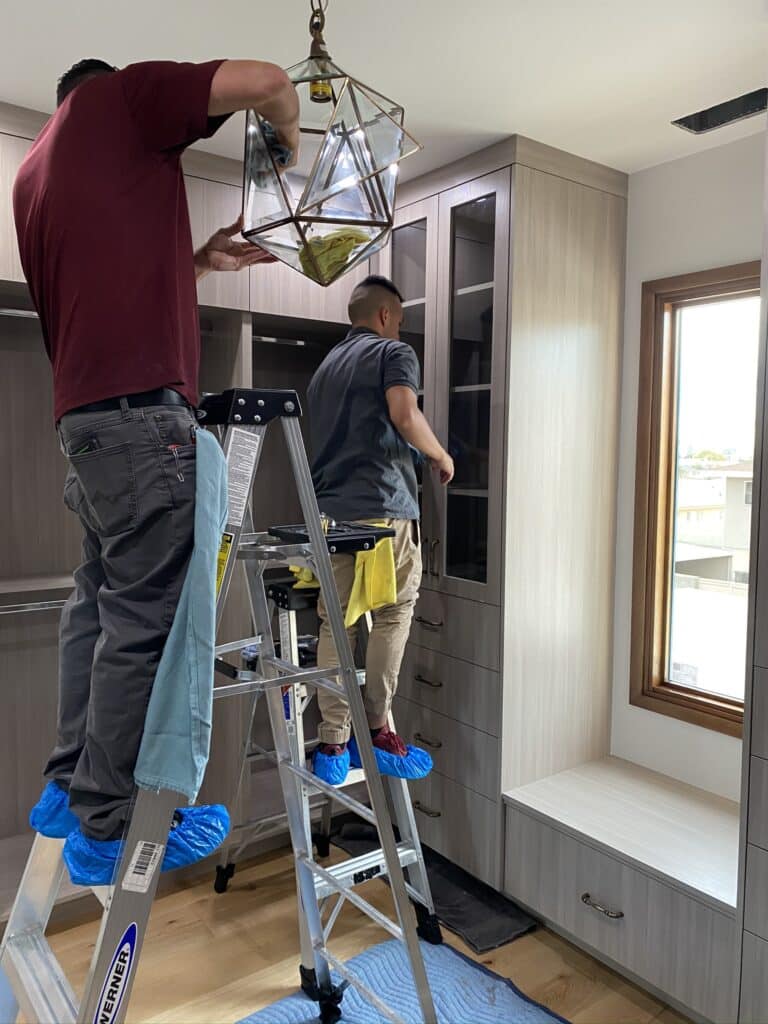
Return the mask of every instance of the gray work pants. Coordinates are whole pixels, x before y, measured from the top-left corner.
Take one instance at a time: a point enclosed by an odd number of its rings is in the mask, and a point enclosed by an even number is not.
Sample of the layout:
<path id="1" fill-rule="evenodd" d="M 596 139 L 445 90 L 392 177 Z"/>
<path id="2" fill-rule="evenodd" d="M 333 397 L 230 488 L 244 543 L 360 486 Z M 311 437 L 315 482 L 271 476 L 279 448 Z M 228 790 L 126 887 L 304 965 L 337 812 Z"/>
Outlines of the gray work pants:
<path id="1" fill-rule="evenodd" d="M 70 464 L 64 491 L 64 504 L 79 517 L 84 530 L 83 561 L 75 573 L 75 589 L 63 609 L 60 628 L 58 725 L 56 745 L 44 774 L 69 790 L 70 806 L 86 835 L 104 841 L 122 836 L 134 790 L 133 774 L 153 681 L 173 619 L 193 545 L 196 466 L 195 415 L 185 406 L 156 406 L 131 410 L 124 399 L 120 411 L 67 413 L 57 425 L 61 444 Z"/>

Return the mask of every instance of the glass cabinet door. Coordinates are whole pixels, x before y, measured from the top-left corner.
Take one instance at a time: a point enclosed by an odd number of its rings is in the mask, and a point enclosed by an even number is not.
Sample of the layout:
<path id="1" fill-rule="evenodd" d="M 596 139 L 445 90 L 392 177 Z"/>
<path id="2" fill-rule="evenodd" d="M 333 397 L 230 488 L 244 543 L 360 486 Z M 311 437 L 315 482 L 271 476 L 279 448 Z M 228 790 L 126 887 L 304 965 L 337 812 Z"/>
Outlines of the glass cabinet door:
<path id="1" fill-rule="evenodd" d="M 504 170 L 441 195 L 437 385 L 437 417 L 440 436 L 455 461 L 455 477 L 438 499 L 439 542 L 431 560 L 431 573 L 442 591 L 498 603 L 501 553 L 501 477 L 503 452 L 505 335 L 507 318 L 509 211 L 509 172 Z"/>
<path id="2" fill-rule="evenodd" d="M 421 371 L 421 386 L 417 403 L 434 427 L 435 409 L 435 352 L 437 257 L 437 224 L 438 204 L 436 196 L 398 209 L 390 243 L 379 257 L 379 272 L 390 278 L 403 296 L 404 317 L 400 335 L 401 340 L 412 346 L 418 358 Z M 423 569 L 423 585 L 429 586 L 431 579 L 428 573 L 429 554 L 435 535 L 432 525 L 434 520 L 429 467 L 415 452 L 421 514 Z"/>

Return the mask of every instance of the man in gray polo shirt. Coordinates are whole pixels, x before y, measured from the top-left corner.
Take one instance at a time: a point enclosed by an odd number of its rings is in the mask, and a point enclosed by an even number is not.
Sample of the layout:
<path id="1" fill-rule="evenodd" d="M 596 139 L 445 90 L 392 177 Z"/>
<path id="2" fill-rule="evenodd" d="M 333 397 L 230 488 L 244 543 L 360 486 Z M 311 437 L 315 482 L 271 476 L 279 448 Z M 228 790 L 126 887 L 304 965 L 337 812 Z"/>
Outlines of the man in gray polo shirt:
<path id="1" fill-rule="evenodd" d="M 378 764 L 381 772 L 411 778 L 422 777 L 432 768 L 428 753 L 407 745 L 387 725 L 422 574 L 418 496 L 413 449 L 427 458 L 445 486 L 453 477 L 453 461 L 435 436 L 417 403 L 421 371 L 413 348 L 398 339 L 403 317 L 402 298 L 391 280 L 371 275 L 355 288 L 348 307 L 352 327 L 346 338 L 333 348 L 316 372 L 307 392 L 313 455 L 313 479 L 320 510 L 335 520 L 387 522 L 396 532 L 393 540 L 397 590 L 397 603 L 376 610 L 367 649 L 365 705 Z M 360 763 L 354 738 L 350 739 L 350 715 L 346 702 L 325 690 L 317 691 L 322 720 L 318 732 L 320 744 L 314 759 L 315 774 L 337 785 Z M 334 574 L 342 605 L 345 611 L 354 578 L 355 556 L 333 556 Z M 318 664 L 324 668 L 339 664 L 321 598 L 318 605 L 320 628 Z"/>

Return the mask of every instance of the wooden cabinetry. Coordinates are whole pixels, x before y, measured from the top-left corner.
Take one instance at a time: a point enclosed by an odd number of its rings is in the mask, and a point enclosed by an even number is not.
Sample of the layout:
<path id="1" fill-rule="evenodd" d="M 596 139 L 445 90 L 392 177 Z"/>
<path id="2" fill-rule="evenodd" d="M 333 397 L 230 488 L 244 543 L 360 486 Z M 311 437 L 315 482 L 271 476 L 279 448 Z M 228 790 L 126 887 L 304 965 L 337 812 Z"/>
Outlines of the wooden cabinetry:
<path id="1" fill-rule="evenodd" d="M 269 317 L 279 317 L 294 321 L 319 321 L 331 324 L 348 325 L 347 305 L 353 288 L 368 274 L 368 261 L 365 261 L 336 283 L 324 288 L 284 264 L 258 265 L 251 268 L 250 299 L 250 309 L 258 316 L 256 327 L 261 323 L 265 325 L 265 330 L 269 329 Z"/>
<path id="2" fill-rule="evenodd" d="M 24 278 L 19 257 L 12 208 L 12 187 L 17 172 L 32 143 L 29 139 L 0 133 L 0 281 L 23 282 Z"/>
<path id="3" fill-rule="evenodd" d="M 403 339 L 414 346 L 423 369 L 423 410 L 455 460 L 456 477 L 445 489 L 425 467 L 420 471 L 424 573 L 406 660 L 443 657 L 450 686 L 470 688 L 477 672 L 485 687 L 477 718 L 466 710 L 469 698 L 444 699 L 443 693 L 409 677 L 401 694 L 418 709 L 403 704 L 399 714 L 420 733 L 431 715 L 440 726 L 444 744 L 473 762 L 481 747 L 494 770 L 460 779 L 439 747 L 432 789 L 458 787 L 463 805 L 480 799 L 499 809 L 499 778 L 502 790 L 608 753 L 609 739 L 616 457 L 626 203 L 626 176 L 518 137 L 402 187 L 391 244 L 376 259 L 378 271 L 390 275 L 405 297 Z M 427 823 L 431 840 L 453 850 L 468 871 L 479 867 L 475 849 L 449 837 L 449 813 L 444 809 Z M 479 814 L 492 849 L 501 848 L 500 814 Z M 496 724 L 488 721 L 488 708 L 495 707 Z M 440 672 L 436 661 L 422 675 Z"/>
<path id="4" fill-rule="evenodd" d="M 743 740 L 742 773 L 742 831 L 740 877 L 743 881 L 739 899 L 740 923 L 743 927 L 739 1022 L 754 1024 L 768 1020 L 768 862 L 768 628 L 768 498 L 766 491 L 768 476 L 768 445 L 766 441 L 766 419 L 768 383 L 768 301 L 768 222 L 764 222 L 761 279 L 762 300 L 758 365 L 757 409 L 752 497 L 753 508 L 750 547 L 751 553 Z M 764 179 L 768 185 L 768 167 Z"/>
<path id="5" fill-rule="evenodd" d="M 667 997 L 712 1021 L 727 1022 L 735 1020 L 737 995 L 736 926 L 733 911 L 728 915 L 662 881 L 591 843 L 569 835 L 528 814 L 511 807 L 507 809 L 507 847 L 515 853 L 506 860 L 505 892 L 573 939 L 657 989 Z"/>
<path id="6" fill-rule="evenodd" d="M 242 192 L 240 188 L 229 184 L 189 176 L 185 179 L 193 244 L 196 249 L 208 239 L 214 232 L 235 222 L 240 214 Z M 198 281 L 198 302 L 203 305 L 238 310 L 249 310 L 249 274 L 247 270 L 240 272 L 210 273 Z"/>

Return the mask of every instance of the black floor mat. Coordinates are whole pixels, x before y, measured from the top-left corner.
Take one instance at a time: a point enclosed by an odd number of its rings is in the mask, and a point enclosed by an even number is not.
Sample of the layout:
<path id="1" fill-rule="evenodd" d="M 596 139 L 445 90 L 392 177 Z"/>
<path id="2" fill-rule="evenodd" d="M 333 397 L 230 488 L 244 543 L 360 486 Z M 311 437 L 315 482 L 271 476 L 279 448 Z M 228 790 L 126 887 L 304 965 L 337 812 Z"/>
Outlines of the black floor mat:
<path id="1" fill-rule="evenodd" d="M 477 953 L 485 953 L 513 940 L 536 928 L 537 922 L 512 902 L 490 887 L 474 878 L 430 848 L 424 846 L 424 854 L 437 916 L 443 925 L 458 935 Z M 343 822 L 331 837 L 331 842 L 351 856 L 362 855 L 378 847 L 376 829 L 355 819 Z"/>

